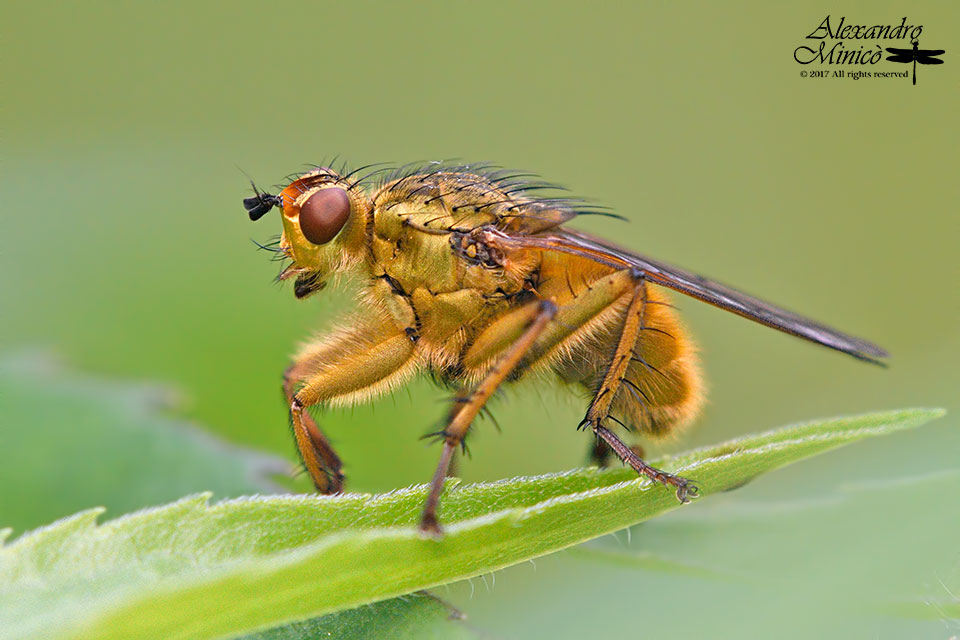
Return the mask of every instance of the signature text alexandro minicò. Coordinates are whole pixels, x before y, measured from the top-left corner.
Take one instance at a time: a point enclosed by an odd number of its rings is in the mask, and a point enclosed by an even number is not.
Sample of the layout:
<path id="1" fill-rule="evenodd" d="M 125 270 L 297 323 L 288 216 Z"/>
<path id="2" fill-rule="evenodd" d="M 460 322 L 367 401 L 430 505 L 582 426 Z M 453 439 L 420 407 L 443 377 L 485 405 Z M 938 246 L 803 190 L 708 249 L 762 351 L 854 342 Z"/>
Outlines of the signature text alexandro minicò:
<path id="1" fill-rule="evenodd" d="M 883 49 L 879 43 L 873 44 L 865 43 L 854 49 L 845 47 L 844 40 L 858 40 L 862 41 L 875 40 L 917 40 L 922 32 L 922 25 L 907 25 L 907 18 L 903 17 L 899 25 L 868 25 L 846 24 L 846 16 L 841 17 L 835 27 L 831 22 L 831 18 L 828 14 L 819 25 L 805 38 L 820 41 L 817 46 L 801 45 L 794 50 L 794 61 L 804 65 L 814 63 L 860 65 L 875 64 L 883 60 Z"/>

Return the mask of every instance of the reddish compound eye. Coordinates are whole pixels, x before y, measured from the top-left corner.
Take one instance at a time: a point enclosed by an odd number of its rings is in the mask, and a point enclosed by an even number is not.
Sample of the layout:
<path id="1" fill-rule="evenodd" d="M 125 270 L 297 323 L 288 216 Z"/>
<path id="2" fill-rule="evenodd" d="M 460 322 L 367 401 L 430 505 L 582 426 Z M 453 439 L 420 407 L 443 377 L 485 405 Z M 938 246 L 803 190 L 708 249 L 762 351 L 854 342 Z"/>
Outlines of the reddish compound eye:
<path id="1" fill-rule="evenodd" d="M 350 212 L 350 200 L 345 190 L 337 187 L 329 187 L 316 192 L 307 199 L 300 208 L 299 219 L 300 229 L 307 240 L 316 245 L 321 245 L 329 242 L 336 236 L 346 223 Z"/>

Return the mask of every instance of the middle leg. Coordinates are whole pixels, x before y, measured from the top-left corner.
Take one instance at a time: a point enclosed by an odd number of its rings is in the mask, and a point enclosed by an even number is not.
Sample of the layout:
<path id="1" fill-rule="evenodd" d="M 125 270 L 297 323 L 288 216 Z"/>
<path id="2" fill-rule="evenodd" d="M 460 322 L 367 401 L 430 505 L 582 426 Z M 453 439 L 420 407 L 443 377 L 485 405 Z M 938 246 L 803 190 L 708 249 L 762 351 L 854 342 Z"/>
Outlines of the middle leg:
<path id="1" fill-rule="evenodd" d="M 461 444 L 474 419 L 497 388 L 517 366 L 537 341 L 557 312 L 556 306 L 548 300 L 541 300 L 531 304 L 537 311 L 527 328 L 504 352 L 496 364 L 492 366 L 478 385 L 471 393 L 458 398 L 447 425 L 441 434 L 443 438 L 443 448 L 440 460 L 430 484 L 430 488 L 421 517 L 420 528 L 423 532 L 438 536 L 441 532 L 436 513 L 445 478 L 457 447 Z"/>

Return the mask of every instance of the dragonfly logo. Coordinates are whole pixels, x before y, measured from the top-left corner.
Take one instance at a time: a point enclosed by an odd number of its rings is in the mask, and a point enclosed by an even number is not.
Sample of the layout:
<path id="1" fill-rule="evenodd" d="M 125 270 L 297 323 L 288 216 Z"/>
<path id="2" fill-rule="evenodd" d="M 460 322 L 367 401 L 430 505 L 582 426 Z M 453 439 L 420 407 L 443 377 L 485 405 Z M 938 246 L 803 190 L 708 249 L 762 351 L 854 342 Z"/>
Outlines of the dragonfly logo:
<path id="1" fill-rule="evenodd" d="M 919 44 L 918 40 L 913 40 L 912 45 L 913 49 L 890 48 L 886 48 L 887 53 L 894 54 L 889 56 L 885 60 L 902 63 L 913 63 L 913 85 L 916 85 L 916 64 L 919 63 L 923 65 L 936 65 L 943 64 L 943 60 L 937 57 L 945 53 L 945 50 L 939 49 L 934 50 L 926 49 L 919 49 Z"/>

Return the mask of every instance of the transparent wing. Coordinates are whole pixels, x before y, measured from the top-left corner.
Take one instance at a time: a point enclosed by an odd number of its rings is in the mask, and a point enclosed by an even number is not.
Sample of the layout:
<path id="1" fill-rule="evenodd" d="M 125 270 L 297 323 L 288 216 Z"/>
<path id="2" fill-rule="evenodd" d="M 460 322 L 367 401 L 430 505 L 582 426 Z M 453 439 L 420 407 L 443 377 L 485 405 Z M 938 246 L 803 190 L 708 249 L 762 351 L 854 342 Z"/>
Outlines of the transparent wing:
<path id="1" fill-rule="evenodd" d="M 559 229 L 549 233 L 529 236 L 501 236 L 496 241 L 507 247 L 533 247 L 578 255 L 615 268 L 636 268 L 642 270 L 648 281 L 680 292 L 775 329 L 842 352 L 862 360 L 882 365 L 879 359 L 890 356 L 885 350 L 870 342 L 841 332 L 820 323 L 737 290 L 729 286 L 674 266 L 654 260 L 581 232 L 564 229 Z"/>

